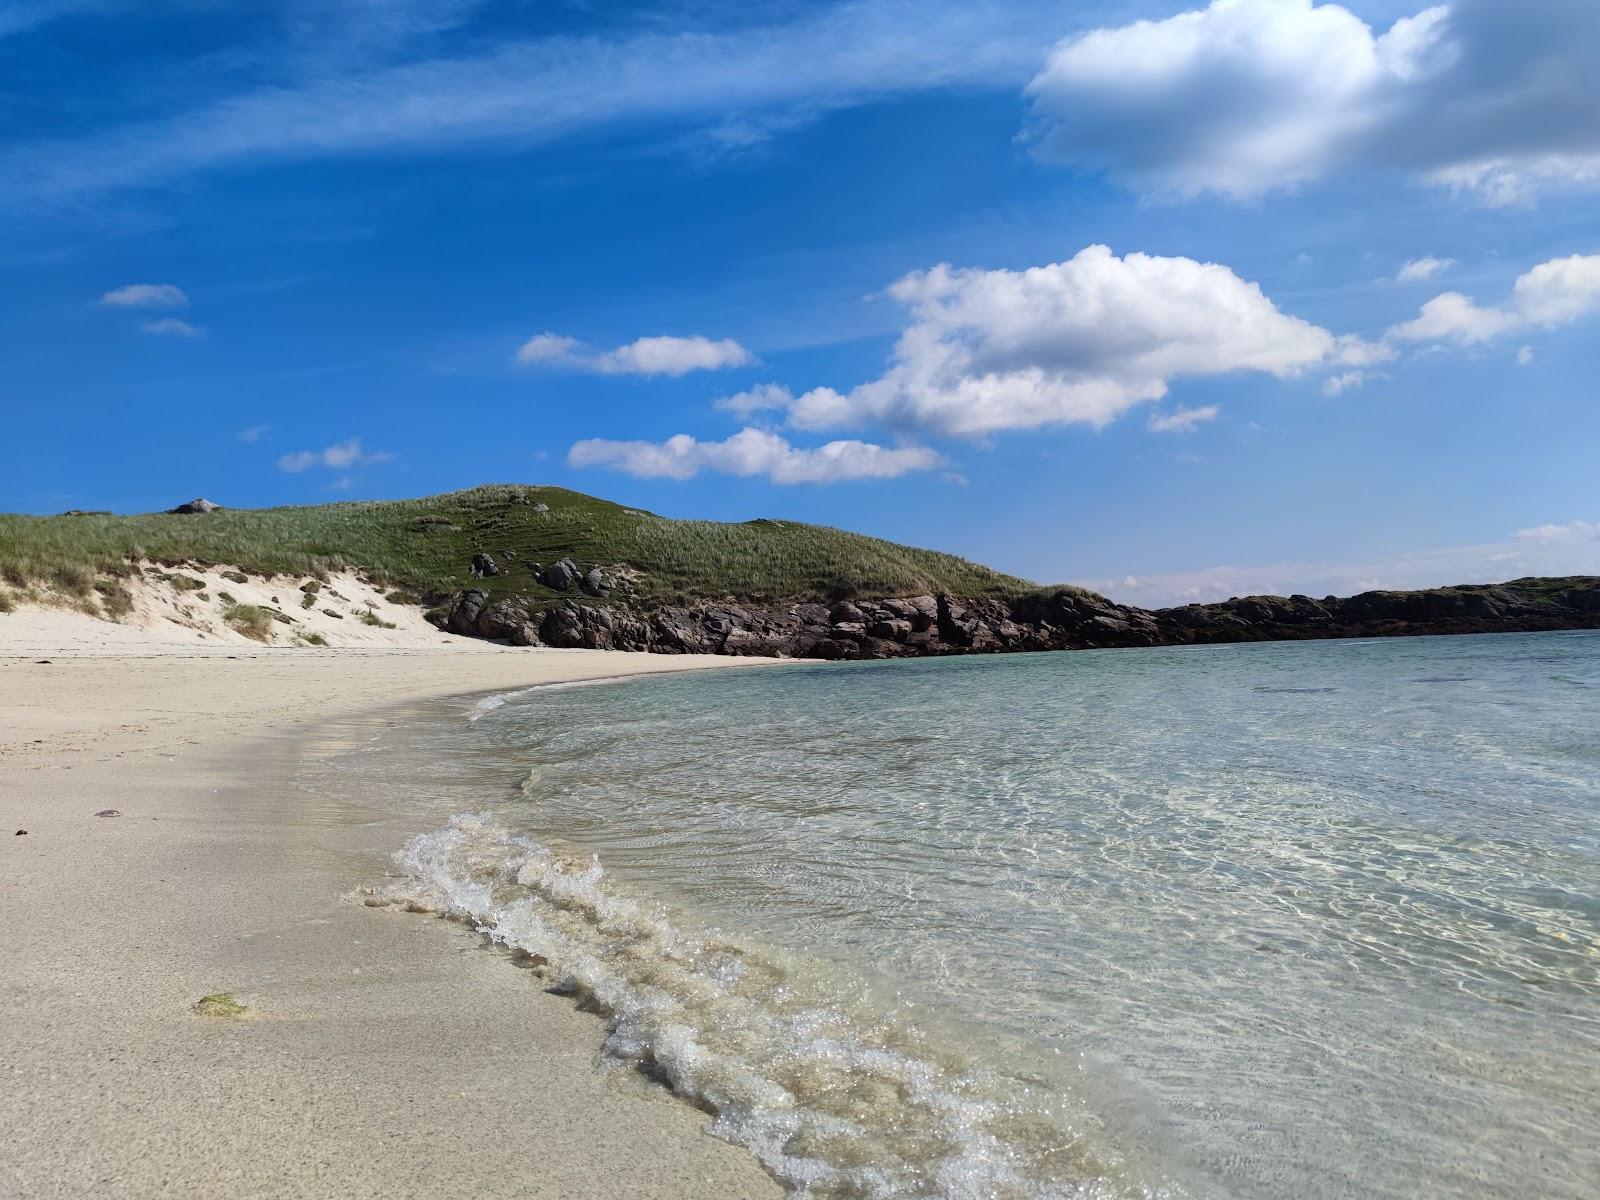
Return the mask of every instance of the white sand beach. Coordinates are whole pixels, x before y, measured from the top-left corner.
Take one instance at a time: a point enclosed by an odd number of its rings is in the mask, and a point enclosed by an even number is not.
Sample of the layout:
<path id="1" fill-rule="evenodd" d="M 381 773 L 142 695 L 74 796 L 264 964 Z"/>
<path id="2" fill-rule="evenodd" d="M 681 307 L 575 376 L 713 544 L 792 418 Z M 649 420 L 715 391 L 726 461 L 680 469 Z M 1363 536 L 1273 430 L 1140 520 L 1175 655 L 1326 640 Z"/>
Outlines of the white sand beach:
<path id="1" fill-rule="evenodd" d="M 317 803 L 286 785 L 297 756 L 341 742 L 394 706 L 430 698 L 590 678 L 741 665 L 730 659 L 502 648 L 425 633 L 364 648 L 256 648 L 231 642 L 164 641 L 72 614 L 21 611 L 0 617 L 0 812 L 5 860 L 0 869 L 0 1042 L 2 1046 L 0 1195 L 21 1198 L 96 1196 L 366 1196 L 761 1197 L 780 1190 L 744 1152 L 704 1134 L 705 1116 L 631 1071 L 600 1069 L 602 1026 L 452 923 L 362 906 L 354 890 L 380 873 L 397 842 L 366 813 Z M 244 1020 L 201 1016 L 192 1008 L 201 997 L 225 991 L 251 1010 Z"/>

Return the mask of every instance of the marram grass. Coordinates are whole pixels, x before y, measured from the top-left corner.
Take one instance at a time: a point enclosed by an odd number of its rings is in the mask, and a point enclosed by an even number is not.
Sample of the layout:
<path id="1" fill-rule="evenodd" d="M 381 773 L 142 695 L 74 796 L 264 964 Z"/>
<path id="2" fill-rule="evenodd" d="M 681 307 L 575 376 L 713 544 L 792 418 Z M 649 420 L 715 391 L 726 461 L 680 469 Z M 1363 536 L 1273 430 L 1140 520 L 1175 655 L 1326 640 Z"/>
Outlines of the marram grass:
<path id="1" fill-rule="evenodd" d="M 204 515 L 96 515 L 41 517 L 0 514 L 0 585 L 20 591 L 44 586 L 89 600 L 97 581 L 127 574 L 135 560 L 225 566 L 253 573 L 319 578 L 339 569 L 358 569 L 383 585 L 418 594 L 452 592 L 475 583 L 469 564 L 478 551 L 493 556 L 503 573 L 480 584 L 493 593 L 554 597 L 532 579 L 530 565 L 570 557 L 580 564 L 625 569 L 636 600 L 646 603 L 712 598 L 774 601 L 947 593 L 969 597 L 1014 595 L 1033 588 L 1028 582 L 954 556 L 819 526 L 770 519 L 736 523 L 668 519 L 561 488 L 495 485 L 419 499 L 251 510 L 227 509 Z"/>

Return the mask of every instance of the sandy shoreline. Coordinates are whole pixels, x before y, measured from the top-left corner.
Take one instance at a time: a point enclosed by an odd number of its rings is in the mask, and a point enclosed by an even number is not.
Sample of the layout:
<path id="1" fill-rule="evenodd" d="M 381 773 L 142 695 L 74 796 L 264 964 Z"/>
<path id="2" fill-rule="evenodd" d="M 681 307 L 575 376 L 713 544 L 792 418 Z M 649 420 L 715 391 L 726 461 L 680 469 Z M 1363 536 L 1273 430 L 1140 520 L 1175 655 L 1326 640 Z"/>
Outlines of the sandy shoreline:
<path id="1" fill-rule="evenodd" d="M 0 815 L 6 860 L 0 871 L 0 955 L 3 971 L 0 1194 L 9 1197 L 262 1195 L 763 1197 L 780 1191 L 745 1153 L 704 1135 L 704 1116 L 630 1073 L 595 1069 L 602 1027 L 451 924 L 366 908 L 346 897 L 399 844 L 373 811 L 309 797 L 291 784 L 303 756 L 344 750 L 411 701 L 600 677 L 737 665 L 737 660 L 483 647 L 261 652 L 219 647 L 192 654 L 130 645 L 97 654 L 0 644 Z M 203 994 L 231 991 L 260 1015 L 244 1022 L 201 1018 L 190 1008 Z"/>

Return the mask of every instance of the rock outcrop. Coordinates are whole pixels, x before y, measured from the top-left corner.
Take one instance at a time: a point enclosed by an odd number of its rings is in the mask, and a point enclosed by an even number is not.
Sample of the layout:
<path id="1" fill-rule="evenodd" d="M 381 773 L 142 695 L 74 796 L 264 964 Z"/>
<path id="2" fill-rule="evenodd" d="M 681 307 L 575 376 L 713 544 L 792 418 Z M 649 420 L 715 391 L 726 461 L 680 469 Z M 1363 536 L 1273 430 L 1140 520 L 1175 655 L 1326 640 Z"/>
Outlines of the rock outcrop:
<path id="1" fill-rule="evenodd" d="M 526 645 L 843 660 L 1275 640 L 1600 628 L 1600 578 L 1581 577 L 1411 592 L 1368 592 L 1351 598 L 1254 597 L 1155 611 L 1132 608 L 1077 589 L 1047 590 L 1012 599 L 966 599 L 944 595 L 777 605 L 713 602 L 643 608 L 566 598 L 552 604 L 516 596 L 492 601 L 487 591 L 476 588 L 460 593 L 430 617 L 448 632 Z M 557 573 L 569 591 L 579 582 L 575 568 Z M 541 577 L 571 564 L 565 559 Z"/>
<path id="2" fill-rule="evenodd" d="M 210 513 L 219 510 L 222 506 L 203 498 L 197 498 L 179 505 L 167 511 L 173 515 L 197 515 Z"/>

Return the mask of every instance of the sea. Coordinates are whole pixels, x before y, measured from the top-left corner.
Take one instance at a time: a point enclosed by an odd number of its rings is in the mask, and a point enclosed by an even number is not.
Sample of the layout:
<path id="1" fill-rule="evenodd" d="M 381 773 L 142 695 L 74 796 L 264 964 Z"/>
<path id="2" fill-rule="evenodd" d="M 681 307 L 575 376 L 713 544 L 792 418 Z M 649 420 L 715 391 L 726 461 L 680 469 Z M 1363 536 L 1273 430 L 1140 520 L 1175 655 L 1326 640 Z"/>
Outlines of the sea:
<path id="1" fill-rule="evenodd" d="M 711 1133 L 745 1148 L 801 1197 L 1588 1198 L 1600 1197 L 1600 632 L 1138 649 L 743 669 L 547 687 L 450 703 L 383 731 L 378 748 L 419 829 L 378 888 L 386 900 L 467 923 L 530 970 L 528 984 L 571 996 L 605 1018 L 602 1066 L 641 1072 L 708 1112 Z"/>

